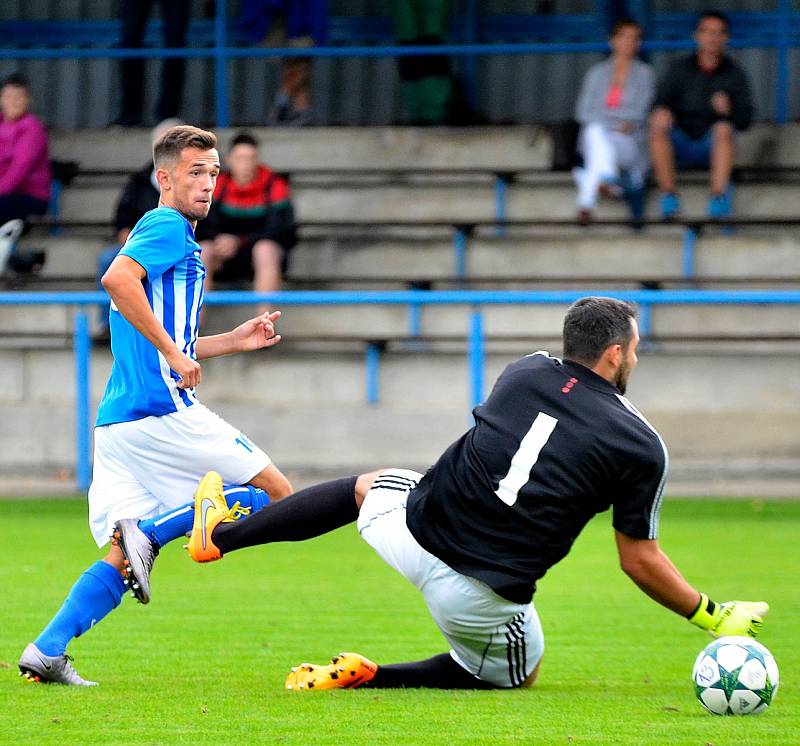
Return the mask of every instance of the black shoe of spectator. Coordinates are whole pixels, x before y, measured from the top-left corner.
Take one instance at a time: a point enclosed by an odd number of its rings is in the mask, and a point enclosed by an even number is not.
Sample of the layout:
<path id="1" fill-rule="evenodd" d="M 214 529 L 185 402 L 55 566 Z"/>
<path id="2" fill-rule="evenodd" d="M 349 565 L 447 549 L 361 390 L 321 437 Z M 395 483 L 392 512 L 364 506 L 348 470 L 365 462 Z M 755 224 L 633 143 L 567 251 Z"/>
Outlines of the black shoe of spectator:
<path id="1" fill-rule="evenodd" d="M 7 267 L 17 273 L 24 274 L 29 274 L 40 271 L 44 265 L 46 260 L 46 253 L 42 250 L 19 250 L 11 254 L 8 260 Z"/>

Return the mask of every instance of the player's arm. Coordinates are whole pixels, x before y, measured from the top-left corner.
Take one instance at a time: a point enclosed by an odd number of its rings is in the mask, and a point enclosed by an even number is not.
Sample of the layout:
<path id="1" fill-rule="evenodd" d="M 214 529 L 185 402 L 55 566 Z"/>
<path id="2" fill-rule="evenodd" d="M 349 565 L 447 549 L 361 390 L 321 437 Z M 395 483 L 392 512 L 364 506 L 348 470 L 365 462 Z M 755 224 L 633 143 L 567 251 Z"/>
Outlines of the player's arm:
<path id="1" fill-rule="evenodd" d="M 200 365 L 180 350 L 153 313 L 141 282 L 147 276 L 144 269 L 138 262 L 121 253 L 114 260 L 101 281 L 103 286 L 119 311 L 137 330 L 161 352 L 171 369 L 180 376 L 179 388 L 191 388 L 199 384 L 201 379 Z"/>
<path id="2" fill-rule="evenodd" d="M 683 616 L 688 617 L 700 603 L 700 593 L 691 586 L 683 577 L 668 557 L 660 548 L 657 540 L 631 538 L 617 530 L 615 534 L 621 568 L 646 594 L 662 605 Z"/>
<path id="3" fill-rule="evenodd" d="M 615 534 L 621 567 L 639 588 L 659 603 L 686 618 L 692 623 L 716 637 L 724 635 L 747 635 L 755 637 L 769 608 L 765 602 L 739 602 L 716 603 L 690 585 L 659 546 L 657 540 L 632 538 L 617 530 Z"/>
<path id="4" fill-rule="evenodd" d="M 274 324 L 281 315 L 280 311 L 264 313 L 245 322 L 231 331 L 222 334 L 200 337 L 197 342 L 195 352 L 199 360 L 241 352 L 251 351 L 273 346 L 281 341 L 281 335 L 276 333 Z"/>

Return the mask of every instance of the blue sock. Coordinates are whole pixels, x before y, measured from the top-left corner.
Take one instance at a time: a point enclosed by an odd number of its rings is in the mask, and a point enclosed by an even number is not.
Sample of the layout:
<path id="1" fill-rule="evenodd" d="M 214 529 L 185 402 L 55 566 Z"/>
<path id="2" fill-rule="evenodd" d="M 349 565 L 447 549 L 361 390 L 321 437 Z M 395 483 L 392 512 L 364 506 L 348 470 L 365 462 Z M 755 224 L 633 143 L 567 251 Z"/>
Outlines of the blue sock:
<path id="1" fill-rule="evenodd" d="M 138 527 L 160 547 L 179 537 L 183 537 L 192 529 L 195 503 L 191 502 L 168 513 L 148 519 L 141 520 Z M 251 513 L 255 512 L 270 502 L 268 494 L 264 491 L 249 485 L 225 485 L 224 494 L 229 507 L 238 501 L 243 508 L 250 508 Z"/>
<path id="2" fill-rule="evenodd" d="M 69 642 L 74 638 L 79 636 L 95 625 L 120 603 L 125 591 L 124 581 L 120 573 L 108 563 L 100 560 L 89 567 L 79 578 L 71 589 L 62 606 L 47 626 L 35 641 L 36 646 L 46 655 L 51 656 L 63 655 Z"/>

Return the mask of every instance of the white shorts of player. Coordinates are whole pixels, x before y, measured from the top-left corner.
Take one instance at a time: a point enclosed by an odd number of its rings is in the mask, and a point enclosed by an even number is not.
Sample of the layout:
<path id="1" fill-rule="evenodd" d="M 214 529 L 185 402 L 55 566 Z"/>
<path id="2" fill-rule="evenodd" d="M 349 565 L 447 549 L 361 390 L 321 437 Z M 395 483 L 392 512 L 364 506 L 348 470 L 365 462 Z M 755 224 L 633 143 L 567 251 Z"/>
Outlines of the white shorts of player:
<path id="1" fill-rule="evenodd" d="M 422 592 L 432 617 L 452 647 L 450 654 L 457 663 L 479 679 L 503 687 L 519 687 L 538 663 L 544 651 L 544 639 L 539 619 L 533 604 L 518 604 L 500 597 L 487 585 L 476 579 L 460 574 L 420 546 L 406 525 L 406 504 L 409 492 L 423 476 L 417 472 L 401 469 L 391 469 L 381 473 L 366 496 L 360 511 L 357 525 L 360 534 L 387 563 L 412 583 Z"/>
<path id="2" fill-rule="evenodd" d="M 219 472 L 225 484 L 245 484 L 270 464 L 269 457 L 232 426 L 200 403 L 195 403 L 191 407 L 162 416 L 151 416 L 139 420 L 102 426 L 95 428 L 93 479 L 89 492 L 89 525 L 98 546 L 103 546 L 109 539 L 116 521 L 126 518 L 149 518 L 182 506 L 191 501 L 199 481 L 206 472 L 213 470 Z"/>

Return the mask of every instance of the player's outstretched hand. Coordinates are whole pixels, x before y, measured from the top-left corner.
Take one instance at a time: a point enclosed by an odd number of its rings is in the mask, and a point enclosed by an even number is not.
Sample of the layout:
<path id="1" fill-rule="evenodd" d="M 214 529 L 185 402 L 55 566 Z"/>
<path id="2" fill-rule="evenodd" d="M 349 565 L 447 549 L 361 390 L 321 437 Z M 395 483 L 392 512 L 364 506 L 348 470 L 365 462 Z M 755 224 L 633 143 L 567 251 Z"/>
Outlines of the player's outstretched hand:
<path id="1" fill-rule="evenodd" d="M 177 383 L 177 387 L 181 389 L 186 389 L 193 388 L 200 384 L 201 380 L 201 367 L 199 363 L 176 349 L 175 354 L 170 357 L 167 362 L 170 367 L 180 378 Z"/>
<path id="2" fill-rule="evenodd" d="M 264 313 L 243 323 L 234 329 L 232 333 L 237 341 L 237 346 L 240 351 L 250 351 L 273 346 L 281 341 L 281 335 L 275 332 L 275 323 L 281 316 L 281 311 L 274 311 Z"/>
<path id="3" fill-rule="evenodd" d="M 709 632 L 712 636 L 717 637 L 732 635 L 757 636 L 763 623 L 763 618 L 769 611 L 769 606 L 766 602 L 734 601 L 719 603 L 715 603 L 702 593 L 699 607 L 689 619 L 691 623 Z"/>

